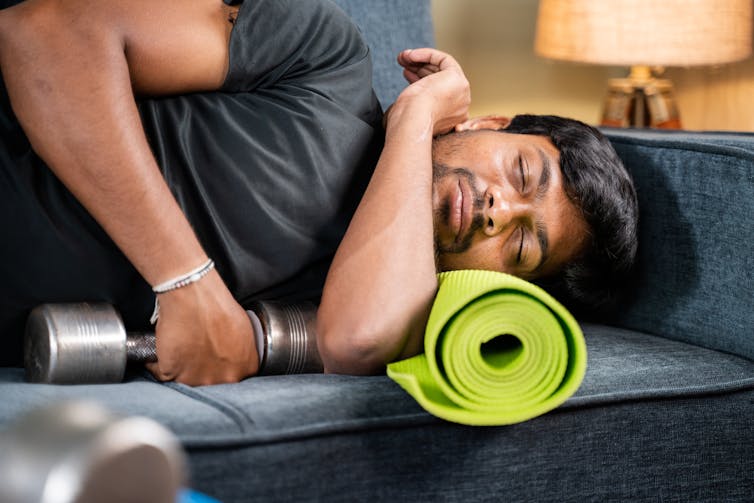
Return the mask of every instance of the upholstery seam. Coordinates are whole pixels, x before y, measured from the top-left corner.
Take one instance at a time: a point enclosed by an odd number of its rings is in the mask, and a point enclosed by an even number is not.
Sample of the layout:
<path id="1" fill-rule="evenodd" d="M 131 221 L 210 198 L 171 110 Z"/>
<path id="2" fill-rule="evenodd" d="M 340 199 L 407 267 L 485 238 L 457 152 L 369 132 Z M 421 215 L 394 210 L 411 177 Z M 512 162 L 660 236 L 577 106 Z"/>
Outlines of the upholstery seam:
<path id="1" fill-rule="evenodd" d="M 754 377 L 728 381 L 724 383 L 709 385 L 701 385 L 660 388 L 648 388 L 626 392 L 606 393 L 599 393 L 587 395 L 574 396 L 565 402 L 559 409 L 570 409 L 600 405 L 605 405 L 646 400 L 678 399 L 687 398 L 692 398 L 710 395 L 717 395 L 732 394 L 744 391 L 754 390 Z"/>
<path id="2" fill-rule="evenodd" d="M 178 383 L 170 382 L 160 383 L 175 391 L 215 409 L 233 421 L 238 427 L 241 433 L 247 433 L 250 426 L 254 424 L 254 420 L 250 417 L 240 408 L 229 403 L 218 400 L 198 391 L 192 387 Z"/>
<path id="3" fill-rule="evenodd" d="M 436 424 L 453 424 L 436 417 L 425 411 L 388 417 L 340 421 L 323 421 L 313 425 L 299 426 L 262 434 L 258 434 L 241 438 L 230 435 L 209 439 L 205 436 L 185 437 L 179 437 L 182 445 L 188 449 L 204 449 L 268 445 L 328 436 L 350 434 L 379 429 L 389 430 L 395 428 L 421 427 Z"/>

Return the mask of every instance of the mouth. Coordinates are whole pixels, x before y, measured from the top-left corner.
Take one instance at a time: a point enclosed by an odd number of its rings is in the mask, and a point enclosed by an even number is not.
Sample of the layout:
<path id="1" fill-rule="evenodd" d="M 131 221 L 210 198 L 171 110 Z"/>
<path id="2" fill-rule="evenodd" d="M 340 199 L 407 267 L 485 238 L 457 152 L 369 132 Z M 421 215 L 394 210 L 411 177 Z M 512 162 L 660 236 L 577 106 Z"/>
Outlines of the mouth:
<path id="1" fill-rule="evenodd" d="M 463 178 L 459 178 L 455 191 L 451 199 L 450 224 L 455 236 L 455 244 L 461 243 L 466 235 L 471 224 L 473 207 L 470 189 L 464 182 Z"/>

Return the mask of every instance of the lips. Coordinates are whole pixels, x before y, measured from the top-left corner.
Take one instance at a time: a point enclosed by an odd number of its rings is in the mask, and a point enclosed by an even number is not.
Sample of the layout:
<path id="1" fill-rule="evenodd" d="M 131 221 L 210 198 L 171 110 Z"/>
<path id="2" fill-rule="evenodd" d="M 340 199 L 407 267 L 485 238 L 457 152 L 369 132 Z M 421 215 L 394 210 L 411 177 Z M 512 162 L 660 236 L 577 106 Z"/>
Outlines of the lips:
<path id="1" fill-rule="evenodd" d="M 473 205 L 469 187 L 461 177 L 459 180 L 451 196 L 450 227 L 455 235 L 455 244 L 461 243 L 466 234 L 470 225 L 472 218 Z"/>

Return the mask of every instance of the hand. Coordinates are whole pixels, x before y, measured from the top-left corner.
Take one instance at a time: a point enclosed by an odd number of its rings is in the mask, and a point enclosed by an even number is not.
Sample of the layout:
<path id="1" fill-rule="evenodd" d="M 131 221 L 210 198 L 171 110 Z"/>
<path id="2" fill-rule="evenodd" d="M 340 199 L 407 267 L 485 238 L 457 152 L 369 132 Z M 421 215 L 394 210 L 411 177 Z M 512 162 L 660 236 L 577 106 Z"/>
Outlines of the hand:
<path id="1" fill-rule="evenodd" d="M 254 375 L 258 372 L 259 362 L 252 325 L 245 310 L 235 301 L 217 272 L 213 270 L 207 276 L 192 284 L 160 295 L 160 315 L 156 328 L 157 362 L 148 364 L 148 369 L 159 381 L 175 381 L 190 385 L 203 385 L 232 382 Z"/>
<path id="2" fill-rule="evenodd" d="M 403 74 L 410 85 L 402 92 L 397 101 L 409 101 L 424 100 L 430 108 L 432 117 L 433 135 L 446 133 L 468 118 L 468 109 L 471 101 L 469 83 L 461 67 L 455 59 L 447 53 L 431 48 L 420 48 L 401 52 L 398 57 L 398 62 L 404 69 Z"/>

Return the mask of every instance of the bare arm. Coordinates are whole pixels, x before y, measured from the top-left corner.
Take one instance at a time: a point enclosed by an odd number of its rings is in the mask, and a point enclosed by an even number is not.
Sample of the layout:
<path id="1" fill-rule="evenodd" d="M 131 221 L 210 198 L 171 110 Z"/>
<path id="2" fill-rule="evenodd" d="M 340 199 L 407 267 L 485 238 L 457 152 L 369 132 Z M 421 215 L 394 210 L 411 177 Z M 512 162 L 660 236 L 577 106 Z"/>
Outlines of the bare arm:
<path id="1" fill-rule="evenodd" d="M 328 275 L 318 315 L 318 343 L 327 371 L 358 374 L 379 372 L 391 361 L 421 352 L 425 324 L 437 288 L 432 211 L 432 136 L 445 132 L 466 118 L 470 99 L 468 84 L 458 64 L 448 55 L 432 49 L 418 49 L 400 54 L 399 60 L 411 85 L 402 93 L 391 108 L 387 119 L 386 144 L 371 181 L 338 250 Z"/>
<path id="2" fill-rule="evenodd" d="M 162 94 L 215 89 L 223 82 L 227 67 L 229 26 L 226 9 L 220 0 L 185 1 L 118 0 L 30 0 L 0 12 L 0 64 L 13 108 L 36 152 L 102 226 L 147 281 L 154 285 L 193 269 L 205 261 L 207 256 L 160 174 L 145 137 L 134 100 L 134 93 Z M 256 372 L 258 363 L 248 319 L 215 271 L 195 284 L 160 296 L 161 316 L 157 327 L 159 363 L 152 370 L 158 378 L 197 384 L 237 380 Z"/>

